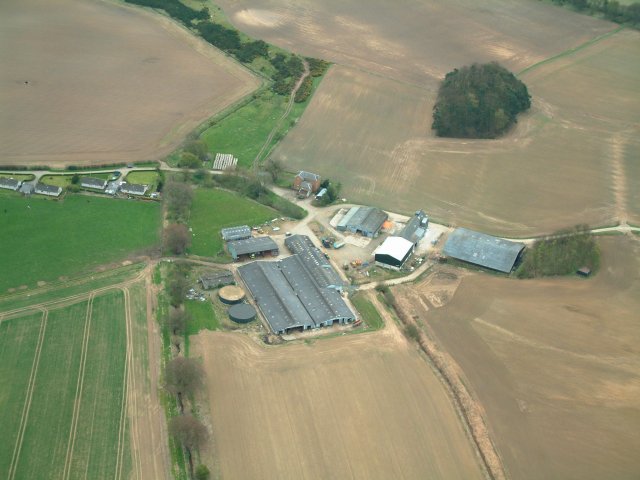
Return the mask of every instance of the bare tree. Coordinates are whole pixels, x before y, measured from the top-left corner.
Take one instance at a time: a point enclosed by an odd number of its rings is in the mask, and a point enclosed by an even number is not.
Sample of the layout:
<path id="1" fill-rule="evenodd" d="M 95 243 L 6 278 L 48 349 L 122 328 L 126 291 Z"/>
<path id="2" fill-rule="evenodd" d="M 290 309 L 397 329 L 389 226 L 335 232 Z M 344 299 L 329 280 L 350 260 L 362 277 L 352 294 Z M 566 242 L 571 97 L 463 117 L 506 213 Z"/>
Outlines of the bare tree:
<path id="1" fill-rule="evenodd" d="M 278 160 L 270 158 L 266 163 L 265 161 L 264 167 L 265 171 L 271 175 L 273 182 L 277 182 L 284 170 L 282 163 Z"/>
<path id="2" fill-rule="evenodd" d="M 207 438 L 207 431 L 205 426 L 196 418 L 190 414 L 186 414 L 172 418 L 169 424 L 169 431 L 184 447 L 190 450 L 201 446 Z"/>
<path id="3" fill-rule="evenodd" d="M 168 279 L 166 285 L 166 290 L 172 306 L 177 307 L 182 304 L 185 296 L 189 287 L 189 283 L 184 274 L 175 269 Z"/>
<path id="4" fill-rule="evenodd" d="M 203 385 L 203 372 L 201 366 L 192 359 L 183 357 L 176 357 L 166 364 L 165 371 L 165 388 L 173 394 L 180 396 L 187 394 L 193 393 Z"/>
<path id="5" fill-rule="evenodd" d="M 193 192 L 189 184 L 173 180 L 165 184 L 163 192 L 168 212 L 175 218 L 187 219 L 193 198 Z"/>
<path id="6" fill-rule="evenodd" d="M 168 315 L 166 316 L 165 320 L 165 324 L 167 328 L 168 328 L 172 335 L 176 336 L 184 334 L 186 326 L 190 319 L 190 316 L 188 312 L 182 309 L 178 308 L 172 308 Z"/>
<path id="7" fill-rule="evenodd" d="M 179 255 L 184 253 L 191 245 L 191 235 L 186 225 L 180 224 L 170 224 L 165 229 L 164 239 L 166 248 L 173 253 Z"/>

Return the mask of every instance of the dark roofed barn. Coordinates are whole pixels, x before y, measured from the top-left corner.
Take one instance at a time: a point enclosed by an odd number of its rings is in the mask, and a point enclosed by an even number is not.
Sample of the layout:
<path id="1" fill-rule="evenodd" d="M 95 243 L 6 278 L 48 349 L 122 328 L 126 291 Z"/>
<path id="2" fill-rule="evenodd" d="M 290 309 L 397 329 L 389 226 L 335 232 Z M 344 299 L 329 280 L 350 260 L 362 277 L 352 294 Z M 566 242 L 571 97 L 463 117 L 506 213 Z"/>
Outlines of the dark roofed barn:
<path id="1" fill-rule="evenodd" d="M 523 243 L 510 241 L 488 235 L 463 228 L 458 228 L 449 236 L 442 252 L 447 256 L 494 270 L 510 273 L 517 259 L 524 247 Z"/>
<path id="2" fill-rule="evenodd" d="M 418 210 L 408 222 L 400 234 L 400 236 L 408 240 L 417 246 L 420 240 L 425 236 L 428 226 L 428 217 L 423 210 Z"/>
<path id="3" fill-rule="evenodd" d="M 233 274 L 229 271 L 223 271 L 219 272 L 208 272 L 199 277 L 199 281 L 203 289 L 208 290 L 234 284 L 235 280 Z"/>
<path id="4" fill-rule="evenodd" d="M 132 195 L 143 196 L 146 192 L 149 186 L 140 184 L 136 184 L 124 182 L 120 187 L 120 191 L 127 194 Z"/>
<path id="5" fill-rule="evenodd" d="M 279 255 L 279 249 L 276 243 L 271 237 L 266 236 L 264 237 L 256 237 L 240 240 L 231 241 L 227 243 L 228 250 L 234 261 L 237 260 L 244 256 L 267 255 L 275 256 Z"/>
<path id="6" fill-rule="evenodd" d="M 364 236 L 372 238 L 376 236 L 384 223 L 388 217 L 387 213 L 375 207 L 362 207 L 352 207 L 345 215 L 337 225 L 337 229 L 341 231 L 349 231 L 353 233 L 359 233 Z"/>
<path id="7" fill-rule="evenodd" d="M 285 239 L 285 246 L 289 249 L 292 254 L 297 254 L 302 260 L 314 277 L 315 281 L 322 287 L 326 287 L 331 286 L 335 288 L 341 289 L 344 284 L 341 278 L 325 256 L 313 243 L 309 237 L 305 235 L 293 235 Z"/>
<path id="8" fill-rule="evenodd" d="M 252 236 L 250 227 L 246 225 L 241 226 L 231 227 L 222 229 L 221 232 L 222 237 L 225 242 L 250 238 Z"/>

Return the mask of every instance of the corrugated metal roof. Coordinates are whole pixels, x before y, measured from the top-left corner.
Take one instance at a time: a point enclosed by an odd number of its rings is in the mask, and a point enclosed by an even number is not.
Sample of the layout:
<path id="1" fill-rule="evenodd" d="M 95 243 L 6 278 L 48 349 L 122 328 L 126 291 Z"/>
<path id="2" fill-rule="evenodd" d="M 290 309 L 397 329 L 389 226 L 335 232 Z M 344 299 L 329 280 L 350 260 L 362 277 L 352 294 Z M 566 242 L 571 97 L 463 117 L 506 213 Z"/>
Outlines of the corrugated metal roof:
<path id="1" fill-rule="evenodd" d="M 518 256 L 524 247 L 524 244 L 503 239 L 463 228 L 457 228 L 449 237 L 443 249 L 443 253 L 448 256 L 495 270 L 507 273 L 511 271 Z"/>
<path id="2" fill-rule="evenodd" d="M 278 247 L 275 241 L 271 237 L 266 236 L 262 237 L 256 237 L 240 240 L 229 241 L 228 245 L 229 253 L 235 258 L 241 255 L 255 254 L 270 251 L 278 250 Z"/>
<path id="3" fill-rule="evenodd" d="M 338 229 L 349 229 L 366 232 L 376 232 L 381 228 L 383 223 L 387 220 L 388 216 L 384 211 L 374 207 L 366 207 L 352 207 L 338 224 Z"/>
<path id="4" fill-rule="evenodd" d="M 415 244 L 425 236 L 426 230 L 422 225 L 428 223 L 428 217 L 424 211 L 420 210 L 409 220 L 404 228 L 400 234 L 400 236 L 410 241 Z"/>
<path id="5" fill-rule="evenodd" d="M 228 241 L 244 239 L 251 237 L 251 230 L 249 226 L 245 225 L 240 226 L 225 228 L 221 229 L 221 234 L 224 241 Z"/>
<path id="6" fill-rule="evenodd" d="M 304 235 L 293 235 L 285 239 L 285 245 L 292 253 L 300 256 L 308 270 L 318 285 L 322 287 L 332 286 L 337 287 L 342 287 L 344 283 L 339 275 L 320 250 L 316 247 L 308 236 Z"/>
<path id="7" fill-rule="evenodd" d="M 98 189 L 105 189 L 108 181 L 93 177 L 82 177 L 80 180 L 81 186 Z"/>
<path id="8" fill-rule="evenodd" d="M 2 177 L 4 178 L 0 178 L 0 188 L 4 188 L 13 190 L 17 190 L 20 186 L 22 182 L 18 180 L 11 178 L 6 178 Z"/>

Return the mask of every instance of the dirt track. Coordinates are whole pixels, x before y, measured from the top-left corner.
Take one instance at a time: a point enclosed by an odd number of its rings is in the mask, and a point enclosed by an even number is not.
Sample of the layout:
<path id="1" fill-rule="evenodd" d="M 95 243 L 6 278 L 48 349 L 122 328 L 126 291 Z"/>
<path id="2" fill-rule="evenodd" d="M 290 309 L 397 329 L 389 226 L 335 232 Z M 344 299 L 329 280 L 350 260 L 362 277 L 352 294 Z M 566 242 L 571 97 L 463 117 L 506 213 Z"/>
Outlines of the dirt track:
<path id="1" fill-rule="evenodd" d="M 483 479 L 480 467 L 459 419 L 439 381 L 416 349 L 408 344 L 394 324 L 380 332 L 320 340 L 310 345 L 300 344 L 267 348 L 242 335 L 210 332 L 202 333 L 192 341 L 192 352 L 202 355 L 206 371 L 215 459 L 209 459 L 223 478 L 289 478 L 293 479 L 360 478 L 375 479 L 404 478 Z"/>

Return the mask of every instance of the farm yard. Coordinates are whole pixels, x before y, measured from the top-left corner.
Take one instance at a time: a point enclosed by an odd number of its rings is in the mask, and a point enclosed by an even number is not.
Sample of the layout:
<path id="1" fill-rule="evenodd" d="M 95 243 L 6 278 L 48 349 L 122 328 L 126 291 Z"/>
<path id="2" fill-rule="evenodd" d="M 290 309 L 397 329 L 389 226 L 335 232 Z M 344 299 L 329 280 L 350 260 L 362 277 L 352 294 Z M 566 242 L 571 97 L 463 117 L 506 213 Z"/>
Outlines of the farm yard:
<path id="1" fill-rule="evenodd" d="M 276 43 L 337 62 L 320 86 L 299 124 L 274 151 L 273 157 L 282 161 L 291 169 L 308 168 L 328 177 L 341 177 L 344 196 L 357 203 L 371 204 L 406 213 L 423 204 L 437 220 L 503 235 L 530 237 L 576 223 L 603 225 L 636 218 L 629 196 L 634 195 L 632 169 L 636 168 L 629 150 L 637 149 L 640 73 L 634 60 L 640 43 L 640 33 L 628 29 L 614 33 L 616 25 L 540 2 L 483 2 L 482 7 L 462 1 L 425 6 L 414 1 L 403 9 L 380 2 L 364 7 L 358 2 L 325 2 L 310 7 L 290 2 L 267 6 L 255 1 L 224 4 L 238 26 Z M 517 73 L 527 69 L 521 75 L 533 98 L 533 108 L 506 137 L 496 141 L 439 139 L 429 130 L 438 81 L 449 70 L 471 62 L 496 60 Z M 576 51 L 571 50 L 601 36 L 605 37 Z M 436 35 L 428 49 L 422 47 L 431 35 Z M 392 28 L 402 26 L 402 35 Z"/>
<path id="2" fill-rule="evenodd" d="M 0 379 L 4 387 L 0 395 L 3 434 L 0 438 L 0 477 L 9 479 L 38 478 L 44 471 L 49 478 L 165 478 L 165 459 L 153 457 L 166 448 L 166 434 L 153 380 L 157 381 L 156 360 L 149 362 L 149 355 L 155 340 L 148 335 L 147 291 L 142 279 L 149 269 L 144 269 L 120 283 L 88 291 L 89 281 L 81 293 L 69 295 L 62 289 L 46 292 L 48 300 L 14 309 L 7 308 L 13 297 L 28 298 L 22 293 L 0 299 L 0 350 L 3 356 Z"/>
<path id="3" fill-rule="evenodd" d="M 12 1 L 0 4 L 0 43 L 11 46 L 0 51 L 0 63 L 12 66 L 2 70 L 0 98 L 3 108 L 0 117 L 0 152 L 3 164 L 24 165 L 88 165 L 107 162 L 146 160 L 168 154 L 202 121 L 258 88 L 260 81 L 248 71 L 165 17 L 150 11 L 109 2 L 91 2 L 76 0 Z"/>
<path id="4" fill-rule="evenodd" d="M 132 253 L 141 252 L 157 245 L 159 239 L 160 219 L 160 205 L 153 202 L 138 202 L 91 196 L 69 195 L 62 201 L 55 201 L 39 198 L 25 198 L 12 194 L 0 193 L 0 212 L 3 226 L 0 230 L 0 263 L 3 267 L 0 277 L 0 292 L 25 285 L 32 287 L 38 282 L 50 282 L 62 277 L 88 271 L 100 265 L 124 259 Z"/>
<path id="5" fill-rule="evenodd" d="M 603 265 L 599 273 L 587 282 L 576 277 L 520 281 L 471 273 L 466 270 L 425 280 L 418 284 L 393 288 L 394 294 L 408 314 L 418 316 L 431 334 L 458 363 L 485 410 L 496 445 L 511 478 L 528 479 L 561 478 L 565 479 L 636 478 L 640 467 L 637 452 L 640 448 L 640 366 L 638 362 L 640 333 L 636 312 L 640 311 L 640 285 L 637 273 L 640 269 L 640 242 L 629 237 L 600 237 Z"/>
<path id="6" fill-rule="evenodd" d="M 344 336 L 315 342 L 268 349 L 243 336 L 217 332 L 202 332 L 191 340 L 191 354 L 202 358 L 206 373 L 209 408 L 215 443 L 206 460 L 219 466 L 216 473 L 222 478 L 277 478 L 286 479 L 313 478 L 418 478 L 479 479 L 484 478 L 475 454 L 447 394 L 429 366 L 392 323 L 386 329 L 368 334 Z"/>
<path id="7" fill-rule="evenodd" d="M 190 216 L 189 225 L 192 230 L 193 235 L 190 253 L 201 256 L 210 257 L 216 257 L 221 255 L 228 259 L 227 255 L 223 252 L 223 243 L 220 232 L 222 228 L 247 224 L 251 226 L 263 223 L 279 216 L 279 212 L 232 192 L 224 190 L 200 188 L 196 190 Z"/>

